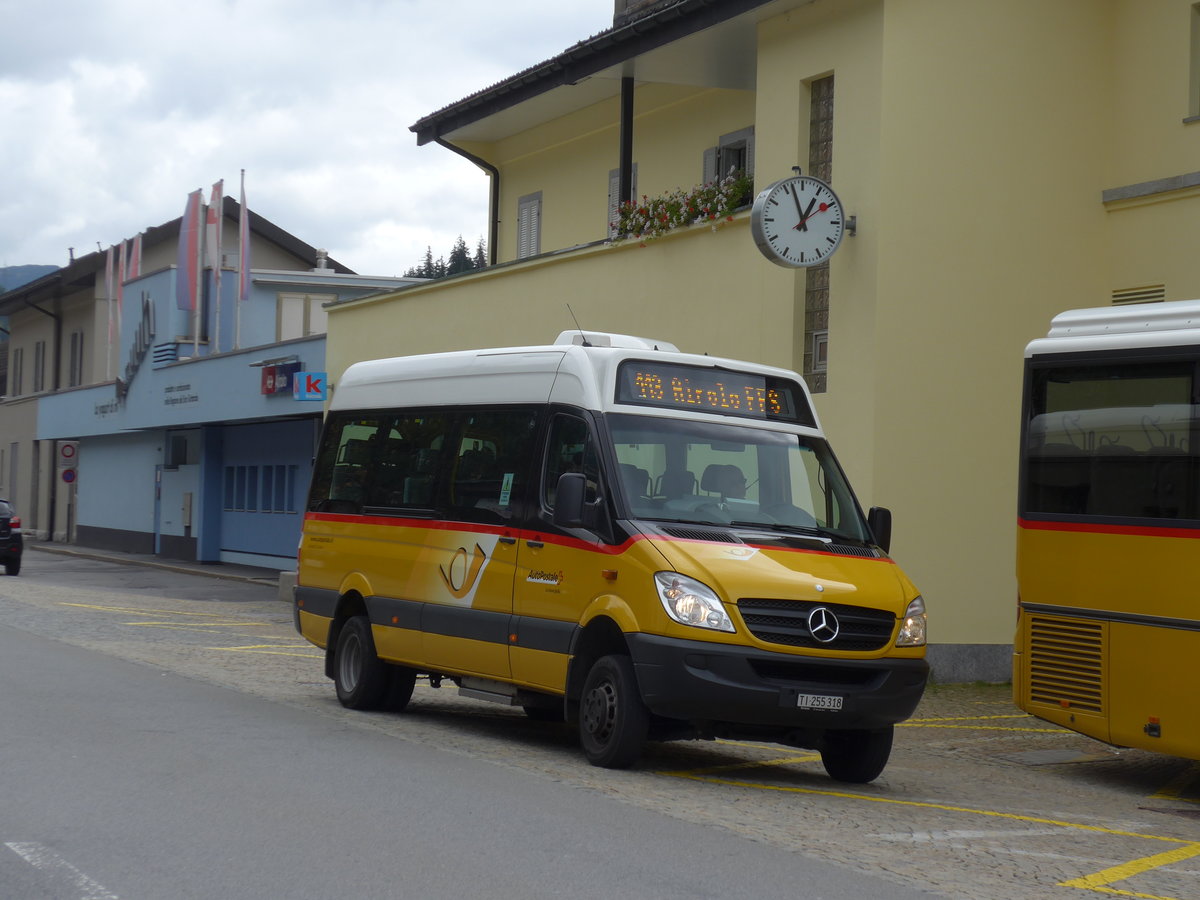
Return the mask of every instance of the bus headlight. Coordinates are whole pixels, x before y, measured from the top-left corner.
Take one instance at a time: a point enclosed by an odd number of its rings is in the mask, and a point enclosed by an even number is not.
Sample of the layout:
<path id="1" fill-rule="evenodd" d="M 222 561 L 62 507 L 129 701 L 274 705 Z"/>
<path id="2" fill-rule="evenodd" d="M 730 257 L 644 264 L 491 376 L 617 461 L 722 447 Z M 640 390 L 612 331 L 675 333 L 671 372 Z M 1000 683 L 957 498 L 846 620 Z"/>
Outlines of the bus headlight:
<path id="1" fill-rule="evenodd" d="M 670 617 L 680 624 L 734 633 L 735 629 L 718 596 L 708 587 L 700 582 L 673 572 L 657 572 L 654 577 L 661 602 Z"/>
<path id="2" fill-rule="evenodd" d="M 923 598 L 918 595 L 908 606 L 901 624 L 896 646 L 901 647 L 924 646 L 926 642 L 927 630 L 927 618 Z"/>

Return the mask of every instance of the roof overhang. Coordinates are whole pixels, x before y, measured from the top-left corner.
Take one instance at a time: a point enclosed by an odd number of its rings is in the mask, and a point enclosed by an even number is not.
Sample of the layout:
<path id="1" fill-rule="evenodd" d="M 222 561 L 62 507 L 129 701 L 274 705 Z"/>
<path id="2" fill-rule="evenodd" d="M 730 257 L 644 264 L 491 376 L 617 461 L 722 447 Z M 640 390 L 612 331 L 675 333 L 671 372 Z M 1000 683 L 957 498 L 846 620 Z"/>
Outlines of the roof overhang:
<path id="1" fill-rule="evenodd" d="M 601 33 L 579 43 L 556 56 L 425 117 L 410 127 L 420 146 L 434 141 L 491 143 L 620 94 L 622 78 L 631 77 L 639 82 L 754 91 L 757 71 L 757 25 L 761 21 L 814 0 L 681 0 L 651 15 Z"/>

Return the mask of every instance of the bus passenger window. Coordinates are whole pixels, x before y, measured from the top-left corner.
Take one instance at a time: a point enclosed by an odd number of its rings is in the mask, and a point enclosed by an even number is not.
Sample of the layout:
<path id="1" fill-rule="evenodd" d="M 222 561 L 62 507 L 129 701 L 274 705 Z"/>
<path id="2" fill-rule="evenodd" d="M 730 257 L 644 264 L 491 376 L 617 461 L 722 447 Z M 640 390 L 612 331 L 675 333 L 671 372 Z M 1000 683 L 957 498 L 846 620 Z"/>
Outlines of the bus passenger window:
<path id="1" fill-rule="evenodd" d="M 451 486 L 451 508 L 454 518 L 466 521 L 489 523 L 507 523 L 517 516 L 530 463 L 537 424 L 537 414 L 534 409 L 468 413 L 463 418 Z"/>

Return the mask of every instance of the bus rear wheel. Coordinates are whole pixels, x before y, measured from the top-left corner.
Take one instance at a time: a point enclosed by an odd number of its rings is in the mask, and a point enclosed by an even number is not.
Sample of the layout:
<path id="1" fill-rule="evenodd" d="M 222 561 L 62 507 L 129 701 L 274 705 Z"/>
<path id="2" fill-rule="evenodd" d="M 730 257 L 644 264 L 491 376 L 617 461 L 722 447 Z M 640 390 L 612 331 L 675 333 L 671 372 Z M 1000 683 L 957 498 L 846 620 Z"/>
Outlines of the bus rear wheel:
<path id="1" fill-rule="evenodd" d="M 881 774 L 889 759 L 893 741 L 894 726 L 889 725 L 884 728 L 871 730 L 861 730 L 827 731 L 821 752 L 822 762 L 829 776 L 838 781 L 858 784 L 871 782 Z"/>
<path id="2" fill-rule="evenodd" d="M 640 755 L 649 729 L 649 712 L 642 701 L 631 659 L 623 655 L 608 655 L 597 660 L 588 673 L 580 700 L 579 717 L 579 734 L 582 747 L 589 762 L 598 767 L 620 769 L 632 765 Z"/>

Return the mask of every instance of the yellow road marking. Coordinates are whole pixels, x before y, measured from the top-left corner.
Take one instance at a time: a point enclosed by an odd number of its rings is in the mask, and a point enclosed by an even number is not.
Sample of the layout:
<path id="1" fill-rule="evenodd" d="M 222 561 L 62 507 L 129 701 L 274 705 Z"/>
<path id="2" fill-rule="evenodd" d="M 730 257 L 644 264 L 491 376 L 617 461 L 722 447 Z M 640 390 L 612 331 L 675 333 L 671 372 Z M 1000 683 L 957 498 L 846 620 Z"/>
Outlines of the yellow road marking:
<path id="1" fill-rule="evenodd" d="M 936 722 L 967 721 L 973 721 L 999 719 L 1029 719 L 1034 718 L 1027 714 L 1004 714 L 1006 715 L 944 717 L 914 718 L 907 720 L 907 722 L 915 723 Z"/>
<path id="2" fill-rule="evenodd" d="M 208 647 L 203 649 L 211 651 L 245 652 L 256 653 L 264 655 L 279 655 L 290 656 L 309 659 L 321 658 L 321 654 L 317 653 L 306 653 L 292 652 L 275 648 L 270 645 L 262 645 L 258 646 L 230 647 Z"/>
<path id="3" fill-rule="evenodd" d="M 1103 893 L 1142 898 L 1146 900 L 1180 900 L 1108 887 L 1113 883 L 1139 875 L 1156 868 L 1200 855 L 1200 843 L 1188 842 L 1178 838 L 1145 834 L 1098 826 L 1006 812 L 836 791 L 769 784 L 710 777 L 705 772 L 771 766 L 793 761 L 810 761 L 812 757 L 797 757 L 771 761 L 751 762 L 688 772 L 674 772 L 660 771 L 655 774 L 727 786 L 847 799 L 982 816 L 1108 835 L 1182 844 L 1175 849 L 1115 866 L 1098 873 L 1059 883 L 1061 886 L 1078 888 Z"/>
<path id="4" fill-rule="evenodd" d="M 1171 898 L 1159 898 L 1154 895 L 1109 888 L 1112 883 L 1122 881 L 1156 868 L 1195 857 L 1200 855 L 1200 843 L 1191 843 L 1172 850 L 1124 863 L 1081 878 L 1060 882 L 1061 886 L 1078 888 L 1106 893 L 1159 900 L 1171 900 Z"/>
<path id="5" fill-rule="evenodd" d="M 1200 797 L 1183 797 L 1183 793 L 1195 780 L 1200 788 L 1200 763 L 1195 763 L 1169 783 L 1155 793 L 1150 795 L 1151 799 L 1164 799 L 1192 803 L 1200 803 Z"/>
<path id="6" fill-rule="evenodd" d="M 1045 733 L 1069 736 L 1074 733 L 1063 729 L 1055 728 L 1028 728 L 1005 726 L 971 725 L 947 725 L 903 722 L 896 725 L 900 727 L 969 730 L 1003 731 L 1008 732 Z"/>
<path id="7" fill-rule="evenodd" d="M 134 607 L 110 606 L 95 604 L 73 603 L 61 603 L 60 605 L 78 608 L 98 610 L 108 612 L 117 612 L 129 614 L 150 615 L 174 615 L 191 617 L 214 618 L 220 618 L 214 613 L 181 611 L 164 609 L 142 609 Z"/>

